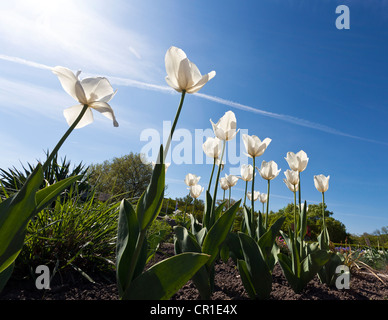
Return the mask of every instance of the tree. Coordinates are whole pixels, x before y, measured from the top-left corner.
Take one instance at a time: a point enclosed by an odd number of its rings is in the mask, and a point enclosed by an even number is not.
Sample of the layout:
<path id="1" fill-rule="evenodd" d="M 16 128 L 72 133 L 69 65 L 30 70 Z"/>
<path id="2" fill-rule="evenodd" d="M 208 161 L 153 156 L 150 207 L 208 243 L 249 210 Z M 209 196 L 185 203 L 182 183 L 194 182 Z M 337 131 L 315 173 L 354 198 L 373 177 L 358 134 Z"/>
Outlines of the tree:
<path id="1" fill-rule="evenodd" d="M 322 204 L 311 204 L 308 205 L 307 218 L 307 223 L 309 234 L 309 238 L 315 241 L 320 233 L 322 229 Z M 331 217 L 334 212 L 328 211 L 325 203 L 325 219 L 331 241 L 337 243 L 345 240 L 348 235 L 346 231 L 346 227 L 339 221 Z M 281 216 L 285 216 L 286 218 L 281 229 L 287 233 L 289 228 L 293 229 L 294 217 L 294 204 L 289 204 L 284 208 L 280 209 L 277 213 L 269 214 L 269 224 L 271 224 Z M 298 213 L 298 206 L 296 209 Z"/>
<path id="2" fill-rule="evenodd" d="M 131 152 L 130 154 L 120 157 L 116 157 L 111 160 L 107 160 L 100 164 L 95 164 L 90 166 L 90 183 L 96 185 L 97 191 L 111 196 L 120 195 L 127 198 L 136 198 L 140 197 L 147 187 L 150 181 L 152 173 L 152 165 L 145 162 L 143 155 Z"/>

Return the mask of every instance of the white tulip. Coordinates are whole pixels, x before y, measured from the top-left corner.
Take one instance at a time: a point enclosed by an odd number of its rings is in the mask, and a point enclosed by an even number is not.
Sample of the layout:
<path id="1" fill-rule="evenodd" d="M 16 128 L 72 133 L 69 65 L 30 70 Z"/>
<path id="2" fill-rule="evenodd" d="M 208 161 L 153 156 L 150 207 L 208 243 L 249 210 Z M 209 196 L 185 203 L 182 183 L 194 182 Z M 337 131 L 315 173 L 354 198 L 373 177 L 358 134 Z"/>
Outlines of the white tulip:
<path id="1" fill-rule="evenodd" d="M 172 46 L 167 51 L 165 57 L 165 64 L 167 75 L 165 79 L 168 85 L 177 91 L 180 92 L 184 91 L 188 93 L 194 93 L 198 91 L 210 80 L 216 75 L 216 71 L 212 71 L 206 75 L 202 76 L 197 66 L 188 59 L 185 53 L 182 49 Z"/>
<path id="2" fill-rule="evenodd" d="M 221 140 L 216 137 L 210 137 L 203 143 L 202 147 L 204 152 L 208 157 L 213 158 L 218 158 L 220 155 L 222 146 L 221 144 Z"/>
<path id="3" fill-rule="evenodd" d="M 253 178 L 253 166 L 251 165 L 243 164 L 241 167 L 241 179 L 247 182 L 247 181 L 251 181 Z"/>
<path id="4" fill-rule="evenodd" d="M 229 185 L 226 178 L 220 178 L 220 183 L 221 187 L 223 190 L 227 190 L 229 189 Z"/>
<path id="5" fill-rule="evenodd" d="M 296 171 L 291 170 L 287 169 L 284 173 L 288 182 L 292 185 L 298 185 L 299 183 L 299 173 Z"/>
<path id="6" fill-rule="evenodd" d="M 260 202 L 265 203 L 267 202 L 267 194 L 263 193 L 260 193 L 259 198 Z"/>
<path id="7" fill-rule="evenodd" d="M 265 138 L 262 142 L 257 136 L 253 135 L 251 136 L 247 134 L 243 134 L 243 136 L 242 136 L 246 151 L 247 151 L 246 155 L 249 157 L 257 157 L 262 155 L 271 142 L 272 140 L 269 138 Z"/>
<path id="8" fill-rule="evenodd" d="M 63 113 L 69 126 L 71 126 L 78 117 L 86 104 L 88 107 L 82 118 L 75 128 L 81 128 L 93 122 L 94 120 L 91 109 L 97 110 L 112 121 L 114 126 L 118 128 L 118 122 L 117 122 L 112 108 L 108 103 L 116 93 L 106 78 L 102 77 L 86 78 L 81 81 L 78 78 L 80 71 L 75 74 L 70 70 L 64 67 L 59 66 L 52 68 L 52 72 L 57 76 L 64 90 L 81 104 L 65 109 Z"/>
<path id="9" fill-rule="evenodd" d="M 198 176 L 194 174 L 188 173 L 186 176 L 184 182 L 185 180 L 186 185 L 190 187 L 197 184 L 199 181 L 201 177 L 198 177 Z"/>
<path id="10" fill-rule="evenodd" d="M 258 191 L 254 191 L 254 201 L 256 201 L 260 196 L 260 192 Z M 247 196 L 250 201 L 252 200 L 252 194 L 251 192 L 247 192 Z"/>
<path id="11" fill-rule="evenodd" d="M 190 191 L 190 195 L 195 199 L 196 199 L 200 196 L 204 189 L 205 188 L 201 186 L 197 184 L 195 185 L 190 186 L 190 188 L 188 188 Z"/>
<path id="12" fill-rule="evenodd" d="M 233 175 L 229 175 L 225 174 L 225 178 L 230 188 L 231 187 L 232 187 L 236 185 L 238 181 L 238 178 L 237 177 Z"/>
<path id="13" fill-rule="evenodd" d="M 319 175 L 314 176 L 314 184 L 316 188 L 319 192 L 323 193 L 327 191 L 329 186 L 329 182 L 330 176 L 325 177 L 325 176 L 321 174 Z"/>
<path id="14" fill-rule="evenodd" d="M 261 167 L 259 170 L 260 175 L 266 180 L 271 180 L 277 177 L 281 170 L 282 169 L 278 169 L 278 167 L 277 163 L 271 160 L 272 161 L 266 162 L 267 161 L 262 161 Z"/>
<path id="15" fill-rule="evenodd" d="M 297 192 L 299 188 L 298 185 L 299 184 L 294 184 L 290 183 L 290 181 L 286 179 L 283 179 L 284 182 L 289 189 L 289 190 L 293 192 Z"/>
<path id="16" fill-rule="evenodd" d="M 305 170 L 307 166 L 309 159 L 306 153 L 302 150 L 297 153 L 289 152 L 288 151 L 287 156 L 285 159 L 288 163 L 291 169 L 291 170 L 301 172 Z"/>
<path id="17" fill-rule="evenodd" d="M 231 111 L 227 111 L 224 115 L 215 125 L 210 119 L 211 125 L 212 123 L 213 130 L 217 138 L 221 140 L 228 141 L 233 139 L 236 135 L 238 131 L 238 129 L 236 132 L 236 119 L 235 114 Z"/>

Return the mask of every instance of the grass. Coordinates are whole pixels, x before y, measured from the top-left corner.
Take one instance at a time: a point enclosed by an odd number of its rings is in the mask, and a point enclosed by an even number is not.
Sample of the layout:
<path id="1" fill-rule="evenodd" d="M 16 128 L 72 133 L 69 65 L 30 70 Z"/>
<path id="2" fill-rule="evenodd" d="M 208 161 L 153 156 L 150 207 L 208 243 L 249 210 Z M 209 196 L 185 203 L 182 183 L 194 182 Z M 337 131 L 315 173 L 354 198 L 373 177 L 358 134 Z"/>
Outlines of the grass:
<path id="1" fill-rule="evenodd" d="M 114 268 L 115 251 L 119 202 L 108 201 L 104 202 L 98 200 L 94 191 L 85 197 L 72 188 L 69 192 L 68 197 L 58 199 L 51 207 L 40 212 L 28 225 L 24 246 L 16 262 L 15 270 L 16 274 L 25 275 L 34 271 L 37 265 L 47 265 L 53 273 L 71 268 L 81 272 L 86 276 L 88 272 L 93 272 L 97 270 L 108 270 Z"/>

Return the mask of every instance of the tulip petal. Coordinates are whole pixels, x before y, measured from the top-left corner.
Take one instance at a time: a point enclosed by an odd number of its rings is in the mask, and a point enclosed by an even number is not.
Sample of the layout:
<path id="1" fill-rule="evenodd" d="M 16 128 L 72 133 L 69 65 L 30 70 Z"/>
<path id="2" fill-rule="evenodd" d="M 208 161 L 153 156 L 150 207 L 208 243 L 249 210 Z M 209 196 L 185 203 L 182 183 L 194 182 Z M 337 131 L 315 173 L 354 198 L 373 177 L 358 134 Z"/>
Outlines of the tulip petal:
<path id="1" fill-rule="evenodd" d="M 114 112 L 110 105 L 107 103 L 99 101 L 97 101 L 90 104 L 90 107 L 98 111 L 104 115 L 104 116 L 113 121 L 113 123 L 114 127 L 118 127 L 119 125 L 115 117 Z"/>
<path id="2" fill-rule="evenodd" d="M 215 71 L 211 71 L 211 72 L 201 77 L 202 78 L 191 87 L 192 88 L 187 89 L 187 92 L 190 93 L 195 93 L 199 91 L 205 84 L 213 78 L 215 77 L 216 73 Z"/>
<path id="3" fill-rule="evenodd" d="M 165 57 L 165 66 L 167 74 L 169 80 L 168 84 L 172 83 L 174 88 L 179 87 L 178 80 L 178 76 L 182 60 L 187 59 L 187 57 L 184 51 L 179 48 L 172 46 L 167 51 Z"/>
<path id="4" fill-rule="evenodd" d="M 56 75 L 57 75 L 60 82 L 64 90 L 71 96 L 76 100 L 81 102 L 82 103 L 79 98 L 83 98 L 82 95 L 82 91 L 83 91 L 82 87 L 80 88 L 79 80 L 78 79 L 76 75 L 69 69 L 64 67 L 58 66 L 53 68 L 52 67 L 52 72 Z M 79 73 L 78 71 L 77 76 Z"/>
<path id="5" fill-rule="evenodd" d="M 65 118 L 69 126 L 71 126 L 78 117 L 83 109 L 83 105 L 79 104 L 66 109 L 63 112 Z M 78 129 L 83 127 L 93 122 L 94 120 L 92 112 L 89 107 L 80 121 L 75 128 Z"/>
<path id="6" fill-rule="evenodd" d="M 101 77 L 97 77 L 93 78 L 86 78 L 81 81 L 81 84 L 84 90 L 86 98 L 90 101 L 99 101 L 108 102 L 112 98 L 115 93 L 110 83 L 107 78 Z"/>
<path id="7" fill-rule="evenodd" d="M 169 76 L 166 76 L 165 79 L 168 85 L 174 89 L 175 90 L 179 92 L 183 92 L 182 91 L 179 87 L 178 83 L 177 83 L 174 78 L 174 80 L 170 79 Z"/>

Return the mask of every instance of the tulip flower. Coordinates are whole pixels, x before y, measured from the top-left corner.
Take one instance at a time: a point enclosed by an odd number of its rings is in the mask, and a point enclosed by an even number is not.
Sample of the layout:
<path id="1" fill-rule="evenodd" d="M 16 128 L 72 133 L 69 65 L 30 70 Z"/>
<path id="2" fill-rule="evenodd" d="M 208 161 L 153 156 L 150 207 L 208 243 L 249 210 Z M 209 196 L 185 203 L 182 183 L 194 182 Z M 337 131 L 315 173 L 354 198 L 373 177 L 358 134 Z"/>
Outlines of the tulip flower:
<path id="1" fill-rule="evenodd" d="M 329 186 L 329 182 L 330 176 L 327 176 L 327 177 L 322 174 L 318 175 L 315 175 L 314 178 L 314 184 L 317 190 L 322 193 L 322 211 L 323 225 L 323 229 L 327 228 L 326 227 L 325 222 L 325 216 L 324 212 L 325 208 L 325 199 L 324 195 L 327 190 L 328 190 Z"/>
<path id="2" fill-rule="evenodd" d="M 232 140 L 236 135 L 238 131 L 238 129 L 236 132 L 236 119 L 235 114 L 231 111 L 227 111 L 224 115 L 216 124 L 211 121 L 213 120 L 210 120 L 211 124 L 212 124 L 213 130 L 217 138 L 221 140 L 228 141 Z"/>
<path id="3" fill-rule="evenodd" d="M 329 182 L 330 176 L 325 177 L 325 176 L 321 174 L 319 175 L 314 176 L 314 183 L 316 188 L 319 192 L 323 193 L 327 191 L 329 186 Z"/>
<path id="4" fill-rule="evenodd" d="M 309 159 L 306 153 L 302 150 L 297 153 L 289 152 L 287 153 L 287 157 L 285 158 L 289 165 L 291 170 L 301 172 L 305 170 L 307 166 Z"/>
<path id="5" fill-rule="evenodd" d="M 258 200 L 258 199 L 260 196 L 260 192 L 258 191 L 254 191 L 254 195 L 253 199 L 254 201 Z M 251 192 L 247 192 L 247 196 L 249 200 L 252 200 L 252 194 Z"/>
<path id="6" fill-rule="evenodd" d="M 237 177 L 233 175 L 229 175 L 225 174 L 225 177 L 226 181 L 228 184 L 230 188 L 236 185 L 238 181 L 238 177 Z"/>
<path id="7" fill-rule="evenodd" d="M 172 46 L 167 51 L 165 57 L 165 66 L 167 75 L 165 79 L 170 86 L 177 91 L 182 93 L 180 102 L 166 145 L 164 152 L 164 157 L 166 157 L 171 143 L 172 138 L 183 104 L 186 93 L 194 93 L 198 91 L 211 79 L 216 75 L 215 71 L 212 71 L 206 75 L 202 76 L 197 66 L 188 59 L 184 51 L 176 47 Z"/>
<path id="8" fill-rule="evenodd" d="M 294 184 L 290 183 L 290 181 L 286 179 L 283 179 L 284 182 L 289 189 L 291 191 L 295 193 L 298 191 L 298 184 Z"/>
<path id="9" fill-rule="evenodd" d="M 186 176 L 184 182 L 185 180 L 186 185 L 190 187 L 196 185 L 199 181 L 201 177 L 198 177 L 198 176 L 194 174 L 188 173 Z"/>
<path id="10" fill-rule="evenodd" d="M 248 181 L 251 181 L 253 178 L 253 166 L 251 165 L 243 164 L 241 167 L 241 175 L 240 179 L 244 180 L 245 182 L 245 189 L 244 204 L 245 206 L 247 193 Z"/>
<path id="11" fill-rule="evenodd" d="M 253 159 L 253 168 L 255 168 L 255 158 L 262 155 L 272 140 L 269 138 L 267 138 L 262 141 L 255 135 L 251 136 L 247 134 L 243 134 L 242 138 L 243 138 L 244 145 L 247 152 L 245 154 Z M 251 223 L 253 227 L 254 207 L 254 202 L 252 199 L 251 204 L 251 212 L 252 210 L 251 217 L 252 220 Z M 253 174 L 252 181 L 252 187 L 251 194 L 255 192 L 254 191 L 255 178 Z"/>
<path id="12" fill-rule="evenodd" d="M 215 166 L 219 161 L 218 157 L 220 156 L 221 150 L 221 141 L 216 137 L 210 137 L 203 143 L 202 147 L 204 152 L 208 157 L 213 158 L 213 165 L 209 183 L 208 186 L 208 192 L 210 189 L 212 180 Z"/>
<path id="13" fill-rule="evenodd" d="M 268 195 L 264 193 L 260 193 L 259 197 L 259 201 L 263 204 L 263 214 L 264 212 L 264 205 L 267 201 L 268 196 L 266 196 Z"/>
<path id="14" fill-rule="evenodd" d="M 301 190 L 300 177 L 300 173 L 304 171 L 306 169 L 309 159 L 305 151 L 301 150 L 298 153 L 288 152 L 286 157 L 285 159 L 288 163 L 291 169 L 291 170 L 296 171 L 299 173 L 299 183 L 298 187 L 299 195 L 299 208 L 301 208 Z"/>
<path id="15" fill-rule="evenodd" d="M 229 189 L 229 185 L 226 178 L 222 178 L 221 177 L 220 182 L 221 187 L 224 191 Z"/>
<path id="16" fill-rule="evenodd" d="M 247 134 L 243 134 L 242 138 L 243 138 L 244 145 L 247 152 L 246 154 L 247 156 L 252 158 L 257 157 L 262 155 L 271 142 L 272 141 L 270 138 L 266 138 L 262 141 L 256 136 L 254 135 L 250 136 Z"/>
<path id="17" fill-rule="evenodd" d="M 241 175 L 240 179 L 241 179 L 247 182 L 252 180 L 253 176 L 253 166 L 251 165 L 243 164 L 241 167 Z"/>
<path id="18" fill-rule="evenodd" d="M 294 186 L 299 184 L 299 173 L 296 171 L 291 170 L 287 169 L 284 173 L 286 177 L 287 182 L 292 185 L 294 185 Z"/>
<path id="19" fill-rule="evenodd" d="M 173 46 L 168 49 L 165 58 L 165 63 L 167 75 L 165 79 L 168 85 L 177 91 L 180 92 L 194 93 L 199 91 L 204 85 L 216 75 L 216 72 L 214 71 L 202 76 L 199 70 L 195 64 L 188 59 L 185 53 L 182 49 Z"/>
<path id="20" fill-rule="evenodd" d="M 262 178 L 269 181 L 270 180 L 272 180 L 277 177 L 281 170 L 282 169 L 278 169 L 278 167 L 277 163 L 271 160 L 272 161 L 266 162 L 267 161 L 262 161 L 261 167 L 259 170 L 259 172 Z"/>
<path id="21" fill-rule="evenodd" d="M 220 156 L 221 150 L 221 141 L 219 138 L 215 137 L 208 137 L 206 141 L 203 143 L 202 147 L 204 152 L 208 157 L 216 159 Z"/>
<path id="22" fill-rule="evenodd" d="M 277 163 L 271 160 L 272 161 L 266 162 L 267 161 L 262 161 L 261 167 L 259 170 L 259 172 L 262 178 L 267 180 L 268 182 L 267 203 L 266 218 L 265 225 L 265 229 L 267 229 L 268 218 L 269 210 L 269 205 L 270 185 L 270 181 L 277 177 L 282 169 L 278 169 L 278 167 Z"/>
<path id="23" fill-rule="evenodd" d="M 57 66 L 52 69 L 52 72 L 59 77 L 58 78 L 64 90 L 81 104 L 65 109 L 63 113 L 69 126 L 73 124 L 82 111 L 85 106 L 88 106 L 82 118 L 78 123 L 75 128 L 81 128 L 93 122 L 94 120 L 91 109 L 98 111 L 108 118 L 113 121 L 113 125 L 118 128 L 118 125 L 113 110 L 108 103 L 113 97 L 118 90 L 114 91 L 108 80 L 104 77 L 86 78 L 80 81 L 78 77 L 80 73 L 80 71 L 75 74 L 70 70 L 64 67 Z"/>
<path id="24" fill-rule="evenodd" d="M 190 188 L 188 188 L 190 191 L 190 195 L 195 199 L 196 199 L 200 196 L 204 189 L 205 188 L 197 184 L 194 185 L 191 185 Z"/>

